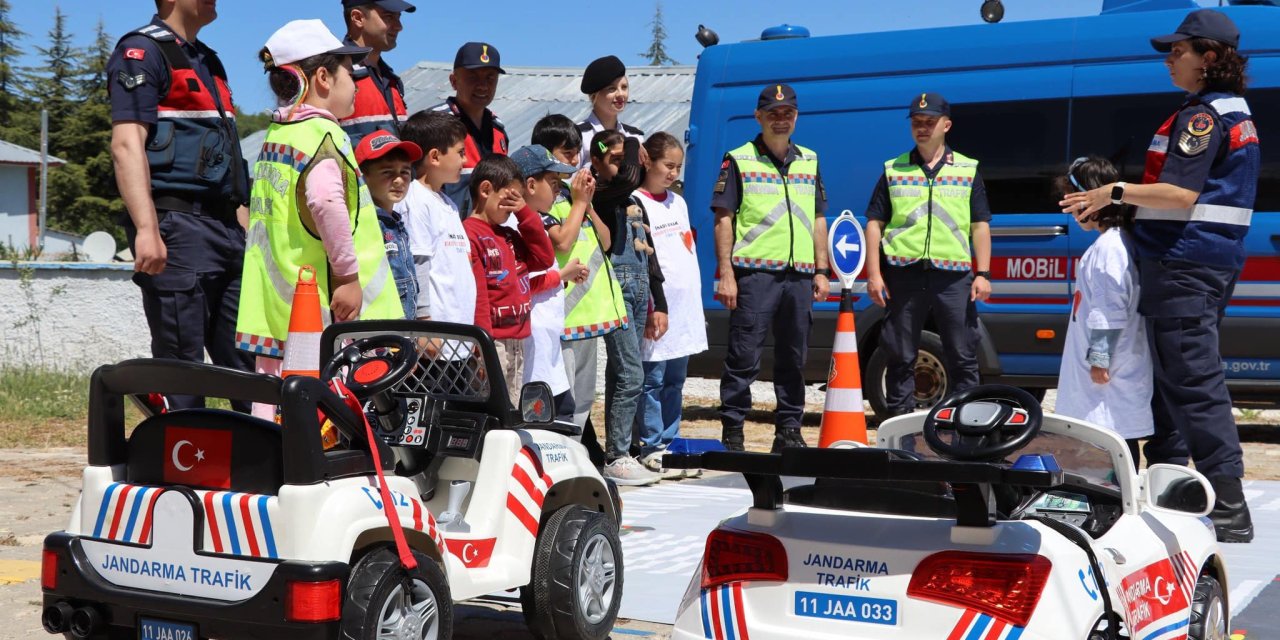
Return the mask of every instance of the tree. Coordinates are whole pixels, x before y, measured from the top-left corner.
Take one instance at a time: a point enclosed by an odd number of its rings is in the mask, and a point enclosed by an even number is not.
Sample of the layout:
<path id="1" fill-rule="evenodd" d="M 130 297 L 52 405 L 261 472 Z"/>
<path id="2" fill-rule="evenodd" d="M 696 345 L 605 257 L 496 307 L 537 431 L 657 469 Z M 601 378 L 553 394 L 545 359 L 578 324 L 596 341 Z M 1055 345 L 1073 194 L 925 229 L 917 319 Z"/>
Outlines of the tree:
<path id="1" fill-rule="evenodd" d="M 11 8 L 8 0 L 0 0 L 0 136 L 3 136 L 12 125 L 12 115 L 21 111 L 21 84 L 12 63 L 23 53 L 17 45 L 17 41 L 25 35 L 17 25 L 11 21 L 9 16 Z"/>
<path id="2" fill-rule="evenodd" d="M 665 48 L 665 40 L 667 36 L 665 29 L 661 1 L 655 3 L 655 13 L 654 18 L 650 24 L 653 39 L 647 51 L 640 53 L 640 57 L 647 59 L 652 66 L 675 65 L 680 63 L 670 57 Z"/>
<path id="3" fill-rule="evenodd" d="M 64 130 L 64 126 L 75 107 L 78 91 L 79 53 L 72 45 L 72 35 L 66 28 L 66 18 L 59 8 L 55 7 L 54 25 L 47 36 L 48 47 L 37 47 L 43 66 L 26 68 L 31 98 L 37 103 L 37 109 L 45 109 L 49 111 L 50 153 L 61 156 L 79 142 Z"/>

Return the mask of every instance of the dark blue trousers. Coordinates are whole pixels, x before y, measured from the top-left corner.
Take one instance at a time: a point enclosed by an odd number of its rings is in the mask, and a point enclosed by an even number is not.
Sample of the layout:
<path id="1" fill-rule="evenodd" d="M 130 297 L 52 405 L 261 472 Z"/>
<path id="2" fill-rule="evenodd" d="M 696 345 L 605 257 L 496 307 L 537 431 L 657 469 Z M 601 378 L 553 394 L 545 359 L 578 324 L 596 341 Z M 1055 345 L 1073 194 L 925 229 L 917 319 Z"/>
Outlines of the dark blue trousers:
<path id="1" fill-rule="evenodd" d="M 1196 469 L 1207 476 L 1244 477 L 1242 452 L 1219 350 L 1219 326 L 1239 275 L 1239 270 L 1179 261 L 1144 260 L 1139 263 L 1141 288 L 1139 311 L 1146 318 L 1154 375 L 1153 411 L 1155 420 L 1155 433 L 1148 441 L 1144 450 L 1149 465 L 1162 462 L 1186 465 L 1189 458 L 1195 461 Z"/>
<path id="2" fill-rule="evenodd" d="M 776 428 L 800 428 L 805 404 L 804 366 L 812 322 L 813 289 L 812 276 L 791 271 L 782 272 L 735 270 L 738 289 L 737 308 L 731 311 L 727 353 L 721 383 L 721 420 L 724 427 L 741 427 L 752 406 L 750 387 L 759 374 L 764 341 L 771 331 L 774 342 L 774 362 L 773 379 L 777 402 L 775 424 Z"/>
<path id="3" fill-rule="evenodd" d="M 879 348 L 887 350 L 888 360 L 885 381 L 885 399 L 892 416 L 915 411 L 915 367 L 920 337 L 926 322 L 932 313 L 943 347 L 944 364 L 950 384 L 950 392 L 960 391 L 980 384 L 976 350 L 978 339 L 978 318 L 975 304 L 970 300 L 973 275 L 967 271 L 952 271 L 936 269 L 922 261 L 903 267 L 882 265 L 882 274 L 889 296 L 887 311 L 879 341 Z"/>
<path id="4" fill-rule="evenodd" d="M 161 273 L 154 275 L 135 273 L 133 279 L 142 291 L 144 310 L 151 333 L 152 357 L 204 362 L 206 349 L 213 363 L 245 371 L 253 371 L 253 357 L 235 346 L 235 334 L 245 246 L 245 232 L 232 215 L 226 219 L 206 215 L 180 212 L 160 212 L 159 228 L 167 249 L 167 265 Z M 169 401 L 172 409 L 204 407 L 204 398 L 197 396 L 170 396 Z M 131 225 L 125 225 L 130 246 L 134 247 L 136 229 Z M 249 403 L 234 402 L 233 406 L 238 410 L 249 412 Z"/>

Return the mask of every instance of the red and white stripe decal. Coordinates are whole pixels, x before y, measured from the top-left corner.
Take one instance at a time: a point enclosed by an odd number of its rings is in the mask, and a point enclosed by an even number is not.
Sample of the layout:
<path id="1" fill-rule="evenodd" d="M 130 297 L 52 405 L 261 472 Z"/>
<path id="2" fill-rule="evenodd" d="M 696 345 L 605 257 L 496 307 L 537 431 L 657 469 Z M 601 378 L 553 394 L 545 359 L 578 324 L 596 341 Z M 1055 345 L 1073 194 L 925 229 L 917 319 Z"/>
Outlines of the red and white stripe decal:
<path id="1" fill-rule="evenodd" d="M 1194 600 L 1195 585 L 1198 579 L 1198 570 L 1191 557 L 1187 551 L 1184 550 L 1171 557 L 1173 568 L 1180 587 L 1184 595 L 1189 602 Z"/>
<path id="2" fill-rule="evenodd" d="M 553 483 L 551 479 L 544 471 L 538 458 L 527 447 L 521 449 L 512 467 L 511 476 L 514 481 L 510 486 L 507 498 L 507 508 L 524 526 L 532 536 L 537 536 L 542 506 L 545 500 L 546 492 L 550 490 Z"/>
<path id="3" fill-rule="evenodd" d="M 947 637 L 947 640 L 1017 640 L 1022 635 L 1024 628 L 986 614 L 982 614 L 972 609 L 966 609 Z"/>
<path id="4" fill-rule="evenodd" d="M 734 582 L 710 589 L 702 589 L 701 594 L 701 601 L 703 609 L 704 635 L 715 640 L 749 640 L 749 632 L 743 603 L 741 582 Z"/>
<path id="5" fill-rule="evenodd" d="M 114 483 L 108 487 L 99 504 L 99 510 L 92 537 L 128 543 L 149 544 L 153 509 L 156 500 L 165 489 L 158 487 L 151 487 L 121 483 Z"/>
<path id="6" fill-rule="evenodd" d="M 272 558 L 279 558 L 272 522 L 277 517 L 278 499 L 273 496 L 232 492 L 196 491 L 204 508 L 206 540 L 215 552 L 242 556 Z"/>

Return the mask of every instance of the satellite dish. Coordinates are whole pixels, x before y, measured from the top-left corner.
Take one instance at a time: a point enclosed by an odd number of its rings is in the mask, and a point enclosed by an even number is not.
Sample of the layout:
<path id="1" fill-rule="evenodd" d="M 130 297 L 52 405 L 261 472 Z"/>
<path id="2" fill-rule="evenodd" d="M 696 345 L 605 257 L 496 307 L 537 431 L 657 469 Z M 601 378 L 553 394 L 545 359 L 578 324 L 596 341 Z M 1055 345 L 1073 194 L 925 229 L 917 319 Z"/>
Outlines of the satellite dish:
<path id="1" fill-rule="evenodd" d="M 116 241 L 112 235 L 104 231 L 95 231 L 87 236 L 84 240 L 83 245 L 83 251 L 91 262 L 111 262 L 116 252 Z"/>

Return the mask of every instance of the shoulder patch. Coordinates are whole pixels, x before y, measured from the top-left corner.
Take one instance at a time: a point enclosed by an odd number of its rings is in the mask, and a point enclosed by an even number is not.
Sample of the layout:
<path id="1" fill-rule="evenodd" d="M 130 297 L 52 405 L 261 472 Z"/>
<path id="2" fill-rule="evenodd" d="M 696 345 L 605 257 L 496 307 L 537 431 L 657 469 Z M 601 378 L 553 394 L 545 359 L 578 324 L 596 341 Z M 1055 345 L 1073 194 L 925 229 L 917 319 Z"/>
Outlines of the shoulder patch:
<path id="1" fill-rule="evenodd" d="M 124 58 L 141 61 L 145 59 L 146 52 L 145 49 L 139 48 L 126 48 L 124 52 Z"/>
<path id="2" fill-rule="evenodd" d="M 1204 152 L 1209 147 L 1209 140 L 1204 134 L 1194 135 L 1188 131 L 1184 131 L 1179 134 L 1178 145 L 1178 149 L 1186 156 L 1195 156 Z"/>
<path id="3" fill-rule="evenodd" d="M 125 71 L 120 71 L 117 75 L 117 82 L 127 90 L 131 91 L 139 86 L 145 84 L 147 79 L 145 74 L 130 74 Z"/>
<path id="4" fill-rule="evenodd" d="M 1199 137 L 1208 135 L 1214 129 L 1214 121 L 1212 115 L 1202 112 L 1192 115 L 1188 122 L 1187 130 L 1191 135 Z"/>

